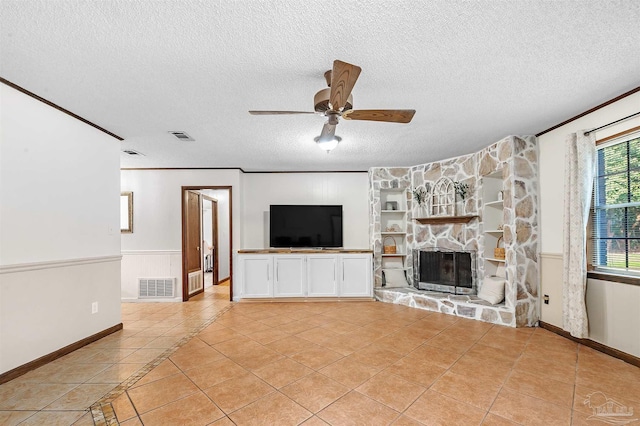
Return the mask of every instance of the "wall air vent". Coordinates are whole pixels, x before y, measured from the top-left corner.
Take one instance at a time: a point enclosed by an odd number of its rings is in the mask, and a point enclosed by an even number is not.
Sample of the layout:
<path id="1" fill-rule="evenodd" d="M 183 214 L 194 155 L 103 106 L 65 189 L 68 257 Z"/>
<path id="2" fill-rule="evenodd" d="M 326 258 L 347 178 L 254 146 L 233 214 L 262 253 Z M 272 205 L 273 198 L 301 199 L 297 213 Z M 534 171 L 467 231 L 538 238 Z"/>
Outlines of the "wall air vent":
<path id="1" fill-rule="evenodd" d="M 156 298 L 167 297 L 174 297 L 175 283 L 175 278 L 138 278 L 139 292 L 138 294 L 139 298 L 147 298 L 152 297 Z"/>
<path id="2" fill-rule="evenodd" d="M 200 271 L 192 272 L 188 274 L 188 288 L 189 296 L 196 292 L 203 290 L 203 275 L 201 269 Z"/>
<path id="3" fill-rule="evenodd" d="M 128 149 L 126 149 L 122 151 L 124 153 L 133 156 L 143 156 L 145 155 L 137 151 Z"/>
<path id="4" fill-rule="evenodd" d="M 171 134 L 178 139 L 182 141 L 195 141 L 195 139 L 190 136 L 185 132 L 181 131 L 169 131 L 170 135 Z"/>

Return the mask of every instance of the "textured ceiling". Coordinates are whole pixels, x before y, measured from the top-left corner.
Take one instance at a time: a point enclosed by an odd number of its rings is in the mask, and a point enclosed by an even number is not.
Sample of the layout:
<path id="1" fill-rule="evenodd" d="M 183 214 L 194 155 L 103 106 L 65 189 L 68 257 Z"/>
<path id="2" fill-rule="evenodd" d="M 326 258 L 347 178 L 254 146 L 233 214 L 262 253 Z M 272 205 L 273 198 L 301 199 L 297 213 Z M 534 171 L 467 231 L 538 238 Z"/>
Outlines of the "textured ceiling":
<path id="1" fill-rule="evenodd" d="M 509 134 L 534 134 L 640 85 L 640 1 L 375 1 L 371 0 L 171 1 L 133 1 L 1 0 L 0 5 L 0 76 L 125 138 L 121 148 L 140 151 L 145 157 L 122 156 L 122 167 L 240 167 L 246 170 L 279 171 L 367 170 L 371 166 L 413 165 L 473 152 Z M 250 116 L 248 109 L 313 110 L 313 94 L 326 86 L 323 75 L 337 58 L 363 67 L 353 93 L 355 109 L 401 108 L 418 110 L 411 124 L 341 121 L 336 131 L 344 140 L 329 156 L 314 145 L 313 137 L 319 135 L 324 121 L 320 115 Z M 173 130 L 187 131 L 196 142 L 180 142 L 166 132 Z"/>

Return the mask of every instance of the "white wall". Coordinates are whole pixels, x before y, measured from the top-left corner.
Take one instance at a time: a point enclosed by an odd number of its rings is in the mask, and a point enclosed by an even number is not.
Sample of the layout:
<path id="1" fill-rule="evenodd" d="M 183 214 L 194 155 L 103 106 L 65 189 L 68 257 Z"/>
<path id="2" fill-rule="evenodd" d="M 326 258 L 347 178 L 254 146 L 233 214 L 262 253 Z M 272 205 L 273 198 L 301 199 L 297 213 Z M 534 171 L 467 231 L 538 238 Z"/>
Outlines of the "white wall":
<path id="1" fill-rule="evenodd" d="M 128 300 L 137 298 L 137 279 L 141 277 L 157 278 L 176 277 L 177 295 L 181 295 L 181 264 L 176 265 L 176 256 L 181 256 L 182 242 L 181 213 L 181 186 L 232 186 L 233 249 L 241 248 L 241 228 L 240 224 L 241 198 L 240 170 L 201 170 L 121 170 L 121 190 L 134 192 L 134 232 L 130 234 L 122 234 L 122 251 L 123 259 L 122 282 L 122 299 Z M 158 274 L 171 274 L 166 276 Z"/>
<path id="2" fill-rule="evenodd" d="M 122 300 L 137 300 L 137 279 L 141 277 L 157 278 L 176 277 L 177 295 L 181 292 L 181 186 L 232 186 L 232 218 L 227 216 L 229 199 L 226 190 L 205 190 L 201 192 L 218 199 L 220 262 L 219 278 L 230 276 L 229 261 L 233 251 L 242 248 L 268 248 L 268 213 L 270 204 L 342 204 L 344 217 L 344 244 L 346 248 L 369 248 L 368 225 L 368 176 L 366 172 L 356 173 L 243 173 L 237 170 L 121 170 L 121 190 L 134 192 L 134 233 L 122 235 Z M 228 225 L 231 218 L 233 230 L 233 248 L 228 247 Z"/>
<path id="3" fill-rule="evenodd" d="M 29 264 L 15 272 L 8 268 L 0 268 L 0 291 L 2 295 L 0 303 L 0 373 L 6 372 L 120 323 L 121 319 L 120 286 L 120 255 L 110 257 L 72 261 L 64 263 L 54 263 L 49 265 Z M 98 302 L 98 313 L 91 315 L 91 306 L 92 302 Z"/>
<path id="4" fill-rule="evenodd" d="M 213 202 L 203 198 L 202 203 L 202 227 L 201 231 L 203 239 L 207 244 L 207 245 L 212 246 L 213 242 L 212 235 L 213 231 L 212 230 L 213 226 L 212 221 L 212 208 Z M 210 254 L 206 246 L 203 241 L 203 246 L 201 250 L 202 260 L 202 264 L 205 265 L 206 256 Z"/>
<path id="5" fill-rule="evenodd" d="M 119 212 L 119 142 L 106 134 L 7 86 L 0 83 L 0 373 L 5 372 L 121 322 L 119 298 L 120 251 Z M 99 302 L 99 313 L 91 315 L 91 302 Z"/>
<path id="6" fill-rule="evenodd" d="M 550 296 L 550 304 L 541 304 L 541 321 L 562 327 L 562 261 L 564 186 L 564 148 L 566 135 L 580 130 L 595 128 L 640 111 L 640 92 L 627 97 L 539 137 L 540 157 L 540 209 L 542 277 L 541 292 Z M 640 309 L 640 287 L 620 283 L 592 280 L 588 280 L 587 291 L 587 305 L 589 317 L 590 339 L 621 350 L 636 356 L 640 356 Z M 597 132 L 596 138 L 600 139 L 635 126 L 640 125 L 640 116 Z M 630 303 L 635 307 L 630 310 Z"/>
<path id="7" fill-rule="evenodd" d="M 364 249 L 369 248 L 368 219 L 369 212 L 368 189 L 368 172 L 360 173 L 248 173 L 244 175 L 243 205 L 242 220 L 244 228 L 242 244 L 242 248 L 269 248 L 269 205 L 274 204 L 322 204 L 343 205 L 343 243 L 345 248 Z"/>

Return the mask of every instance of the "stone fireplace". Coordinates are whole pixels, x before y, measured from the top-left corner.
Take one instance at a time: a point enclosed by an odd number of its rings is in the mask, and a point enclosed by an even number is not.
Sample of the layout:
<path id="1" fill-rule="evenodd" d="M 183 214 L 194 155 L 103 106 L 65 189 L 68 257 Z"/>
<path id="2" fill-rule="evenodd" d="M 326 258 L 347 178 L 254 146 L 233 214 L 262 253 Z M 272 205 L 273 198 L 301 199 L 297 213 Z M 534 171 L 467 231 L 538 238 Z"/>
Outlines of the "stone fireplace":
<path id="1" fill-rule="evenodd" d="M 510 136 L 478 152 L 436 162 L 408 167 L 370 168 L 370 234 L 374 255 L 375 296 L 379 300 L 515 327 L 533 326 L 537 324 L 539 301 L 537 179 L 537 142 L 535 137 Z M 418 188 L 431 188 L 444 177 L 456 183 L 468 184 L 470 191 L 463 200 L 457 199 L 454 216 L 449 213 L 439 220 L 425 221 L 425 216 L 415 201 L 413 191 Z M 492 305 L 476 297 L 486 278 L 496 274 L 497 266 L 505 266 L 505 298 L 502 303 Z M 463 258 L 453 260 L 446 256 L 440 260 L 429 259 L 428 251 L 435 251 L 436 246 L 440 251 L 471 252 L 471 288 L 468 287 L 468 276 L 455 272 L 456 266 L 464 263 Z M 387 269 L 404 269 L 409 286 L 402 288 L 382 288 L 382 274 Z M 402 234 L 396 254 L 383 253 L 384 239 L 391 231 Z M 404 208 L 390 214 L 382 202 L 388 200 L 390 191 L 403 202 Z M 417 264 L 423 261 L 432 260 L 436 266 L 421 271 Z M 399 231 L 388 228 L 391 221 L 407 224 Z M 505 251 L 504 257 L 496 258 L 495 250 L 500 244 Z M 432 277 L 431 270 L 444 270 L 444 277 Z"/>
<path id="2" fill-rule="evenodd" d="M 413 285 L 420 290 L 426 290 L 463 295 L 471 295 L 476 294 L 476 260 L 475 251 L 458 251 L 434 248 L 435 249 L 415 249 L 412 254 L 413 262 Z"/>

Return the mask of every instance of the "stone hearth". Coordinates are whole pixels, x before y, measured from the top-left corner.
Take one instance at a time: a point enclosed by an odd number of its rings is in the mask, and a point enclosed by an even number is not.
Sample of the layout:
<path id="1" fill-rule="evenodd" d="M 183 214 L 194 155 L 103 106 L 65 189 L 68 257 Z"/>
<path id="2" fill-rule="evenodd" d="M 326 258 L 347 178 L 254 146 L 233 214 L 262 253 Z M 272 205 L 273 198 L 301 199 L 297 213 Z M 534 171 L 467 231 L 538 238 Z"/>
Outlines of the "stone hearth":
<path id="1" fill-rule="evenodd" d="M 406 288 L 375 288 L 374 291 L 376 299 L 383 302 L 399 304 L 415 308 L 454 315 L 501 325 L 510 326 L 513 322 L 513 312 L 503 304 L 493 305 L 475 296 L 457 295 L 416 289 L 412 287 Z"/>

